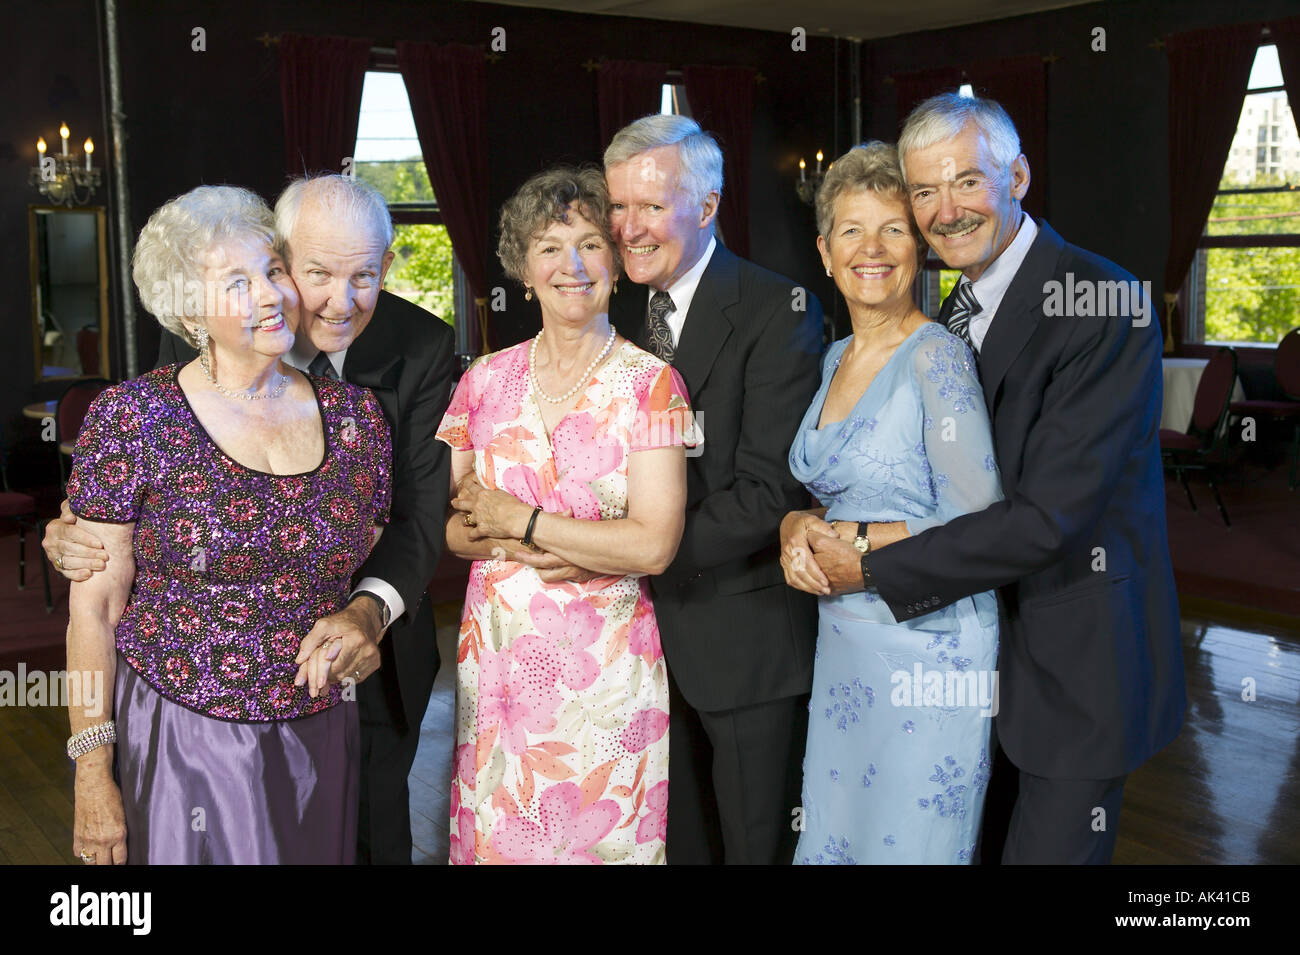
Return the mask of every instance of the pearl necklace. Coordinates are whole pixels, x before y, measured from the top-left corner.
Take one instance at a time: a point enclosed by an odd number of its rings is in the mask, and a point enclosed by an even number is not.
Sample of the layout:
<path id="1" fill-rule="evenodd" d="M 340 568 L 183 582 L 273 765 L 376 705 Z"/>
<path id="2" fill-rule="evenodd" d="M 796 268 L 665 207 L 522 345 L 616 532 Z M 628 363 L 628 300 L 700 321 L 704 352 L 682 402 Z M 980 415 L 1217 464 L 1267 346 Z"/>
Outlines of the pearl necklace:
<path id="1" fill-rule="evenodd" d="M 535 369 L 536 365 L 536 350 L 542 336 L 541 330 L 530 345 L 529 354 L 529 375 L 535 391 L 540 397 L 552 404 L 562 404 L 572 398 L 589 380 L 594 370 L 610 351 L 615 340 L 617 330 L 611 325 L 609 335 L 603 348 L 587 367 L 571 389 L 562 396 L 554 397 L 543 390 L 537 377 Z"/>

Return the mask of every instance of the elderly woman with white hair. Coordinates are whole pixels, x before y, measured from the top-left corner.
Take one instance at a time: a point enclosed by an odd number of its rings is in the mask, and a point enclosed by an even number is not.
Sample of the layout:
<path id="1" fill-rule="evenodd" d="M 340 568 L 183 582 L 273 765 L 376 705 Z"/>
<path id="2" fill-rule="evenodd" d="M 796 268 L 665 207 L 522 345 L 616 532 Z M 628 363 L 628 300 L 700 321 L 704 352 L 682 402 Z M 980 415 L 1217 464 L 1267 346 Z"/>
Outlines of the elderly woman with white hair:
<path id="1" fill-rule="evenodd" d="M 76 760 L 74 849 L 86 863 L 351 863 L 355 854 L 360 728 L 348 682 L 316 692 L 295 661 L 301 641 L 319 617 L 343 606 L 354 569 L 364 560 L 388 515 L 391 436 L 376 400 L 364 389 L 299 373 L 284 362 L 298 324 L 298 295 L 275 246 L 271 210 L 246 189 L 202 186 L 163 205 L 143 228 L 134 255 L 134 279 L 144 304 L 163 326 L 199 349 L 196 361 L 164 367 L 105 391 L 91 407 L 78 440 L 67 490 L 72 510 L 108 551 L 107 569 L 71 586 L 68 669 L 103 673 L 113 691 L 110 709 L 72 706 L 69 755 Z M 328 667 L 338 648 L 323 646 L 304 667 L 311 674 Z"/>
<path id="2" fill-rule="evenodd" d="M 987 591 L 899 623 L 876 592 L 834 593 L 817 560 L 820 544 L 837 536 L 855 544 L 863 554 L 1001 499 L 989 421 L 970 348 L 959 338 L 918 311 L 910 292 L 927 250 L 913 216 L 894 146 L 874 141 L 854 148 L 834 162 L 817 195 L 818 250 L 848 307 L 854 334 L 831 345 L 824 360 L 821 386 L 805 414 L 789 454 L 791 471 L 824 506 L 788 514 L 782 525 L 782 563 L 789 585 L 819 596 L 819 625 L 803 783 L 803 824 L 795 859 L 802 864 L 971 863 L 989 774 L 990 717 L 996 709 L 997 610 L 994 595 Z"/>

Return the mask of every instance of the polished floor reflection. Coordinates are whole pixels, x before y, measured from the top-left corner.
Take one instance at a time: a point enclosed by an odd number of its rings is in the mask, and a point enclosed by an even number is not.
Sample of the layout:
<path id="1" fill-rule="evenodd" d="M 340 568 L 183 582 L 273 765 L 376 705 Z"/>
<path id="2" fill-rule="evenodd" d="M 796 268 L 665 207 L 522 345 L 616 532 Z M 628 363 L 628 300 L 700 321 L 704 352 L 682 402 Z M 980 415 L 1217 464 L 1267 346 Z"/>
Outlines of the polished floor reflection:
<path id="1" fill-rule="evenodd" d="M 1221 863 L 1300 863 L 1300 690 L 1300 621 L 1183 599 L 1183 637 L 1189 688 L 1187 723 L 1176 741 L 1129 778 L 1115 859 L 1118 864 Z M 67 732 L 67 713 L 55 708 L 0 706 L 0 863 L 71 864 L 72 771 L 62 751 Z M 420 750 L 410 780 L 415 863 L 445 864 L 448 850 L 447 820 L 454 685 L 451 667 L 443 667 L 424 721 Z M 453 660 L 457 605 L 441 605 L 436 610 L 444 662 Z"/>

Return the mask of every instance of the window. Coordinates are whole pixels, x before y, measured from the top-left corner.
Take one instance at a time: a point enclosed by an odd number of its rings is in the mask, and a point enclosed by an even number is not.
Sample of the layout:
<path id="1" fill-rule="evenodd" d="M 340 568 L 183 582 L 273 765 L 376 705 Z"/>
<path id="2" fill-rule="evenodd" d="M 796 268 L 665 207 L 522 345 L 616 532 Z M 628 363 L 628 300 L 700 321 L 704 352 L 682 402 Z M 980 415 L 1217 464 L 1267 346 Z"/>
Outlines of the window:
<path id="1" fill-rule="evenodd" d="M 1188 319 L 1186 341 L 1275 344 L 1300 321 L 1300 148 L 1300 140 L 1281 75 L 1276 47 L 1266 43 L 1257 51 L 1233 144 L 1185 289 Z"/>
<path id="2" fill-rule="evenodd" d="M 681 82 L 681 76 L 673 71 L 668 78 L 677 80 L 677 83 L 665 83 L 662 87 L 660 114 L 665 115 L 680 115 L 691 117 L 691 112 L 687 102 L 685 86 Z"/>
<path id="3" fill-rule="evenodd" d="M 394 250 L 396 257 L 385 282 L 387 289 L 431 311 L 455 327 L 455 288 L 458 269 L 425 167 L 404 82 L 399 72 L 369 71 L 365 75 L 356 148 L 353 156 L 355 174 L 377 188 L 388 201 L 395 225 Z"/>

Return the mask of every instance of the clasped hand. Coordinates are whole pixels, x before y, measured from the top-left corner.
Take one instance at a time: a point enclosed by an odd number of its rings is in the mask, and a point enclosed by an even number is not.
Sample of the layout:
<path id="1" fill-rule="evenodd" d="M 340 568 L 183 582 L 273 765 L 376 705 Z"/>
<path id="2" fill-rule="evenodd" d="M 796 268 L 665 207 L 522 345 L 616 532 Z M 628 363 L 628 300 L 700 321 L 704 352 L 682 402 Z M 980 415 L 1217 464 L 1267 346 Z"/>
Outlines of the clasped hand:
<path id="1" fill-rule="evenodd" d="M 574 565 L 564 558 L 541 549 L 532 549 L 521 543 L 534 509 L 505 491 L 485 488 L 474 473 L 469 473 L 458 483 L 456 494 L 450 502 L 452 507 L 463 514 L 467 538 L 472 541 L 491 540 L 493 559 L 518 562 L 534 568 L 543 582 L 552 583 L 563 581 L 585 583 L 603 576 Z M 559 516 L 570 516 L 571 512 L 565 511 Z"/>
<path id="2" fill-rule="evenodd" d="M 861 568 L 861 555 L 847 538 L 838 534 L 834 526 L 812 512 L 796 511 L 786 515 L 781 524 L 781 563 L 788 586 L 818 596 L 826 596 L 864 590 Z"/>

